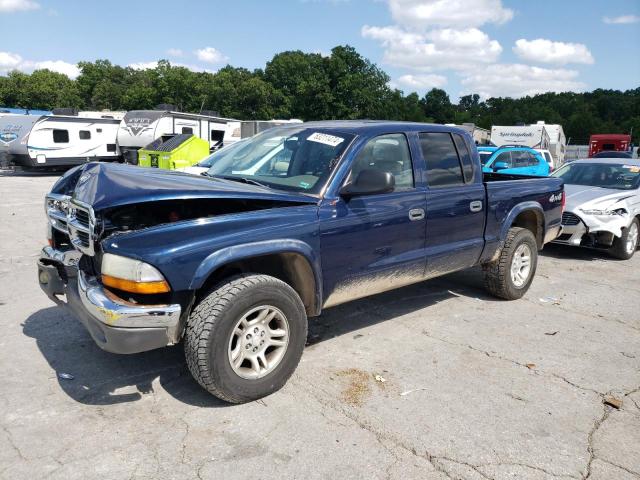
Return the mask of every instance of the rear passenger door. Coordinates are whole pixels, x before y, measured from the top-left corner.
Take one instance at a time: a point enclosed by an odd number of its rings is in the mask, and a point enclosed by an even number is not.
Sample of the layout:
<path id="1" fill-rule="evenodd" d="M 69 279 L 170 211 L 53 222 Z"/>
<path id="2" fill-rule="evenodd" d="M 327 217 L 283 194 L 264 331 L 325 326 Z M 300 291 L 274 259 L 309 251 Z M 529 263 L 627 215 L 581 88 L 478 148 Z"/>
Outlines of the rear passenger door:
<path id="1" fill-rule="evenodd" d="M 461 135 L 447 132 L 427 132 L 419 134 L 419 144 L 426 166 L 427 202 L 426 246 L 427 264 L 427 276 L 433 276 L 473 266 L 479 260 L 484 244 L 485 206 L 485 192 L 481 174 L 473 162 L 468 144 Z"/>

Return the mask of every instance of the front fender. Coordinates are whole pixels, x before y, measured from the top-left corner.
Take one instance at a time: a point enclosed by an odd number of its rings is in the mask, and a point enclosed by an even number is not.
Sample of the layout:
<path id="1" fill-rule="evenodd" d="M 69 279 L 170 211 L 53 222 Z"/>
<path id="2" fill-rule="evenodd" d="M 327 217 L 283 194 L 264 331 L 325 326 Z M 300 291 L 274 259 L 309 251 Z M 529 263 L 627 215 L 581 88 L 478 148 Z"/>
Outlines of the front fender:
<path id="1" fill-rule="evenodd" d="M 291 239 L 276 239 L 235 245 L 220 249 L 207 256 L 199 265 L 191 282 L 189 290 L 198 290 L 212 273 L 221 267 L 230 263 L 254 257 L 272 254 L 295 253 L 302 255 L 308 262 L 313 272 L 316 285 L 316 298 L 321 301 L 322 297 L 322 286 L 320 258 L 309 244 L 299 240 Z"/>

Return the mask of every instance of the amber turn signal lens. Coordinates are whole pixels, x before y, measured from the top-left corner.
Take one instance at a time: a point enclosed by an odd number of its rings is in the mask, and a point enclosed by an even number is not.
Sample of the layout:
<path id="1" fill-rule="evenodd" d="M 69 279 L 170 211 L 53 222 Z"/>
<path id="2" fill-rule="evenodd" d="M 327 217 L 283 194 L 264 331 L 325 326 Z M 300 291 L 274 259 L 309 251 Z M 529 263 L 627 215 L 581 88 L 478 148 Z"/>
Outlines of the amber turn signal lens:
<path id="1" fill-rule="evenodd" d="M 170 287 L 166 281 L 139 282 L 118 278 L 103 274 L 102 277 L 102 281 L 105 286 L 128 292 L 142 294 L 151 294 L 166 293 L 170 291 Z"/>

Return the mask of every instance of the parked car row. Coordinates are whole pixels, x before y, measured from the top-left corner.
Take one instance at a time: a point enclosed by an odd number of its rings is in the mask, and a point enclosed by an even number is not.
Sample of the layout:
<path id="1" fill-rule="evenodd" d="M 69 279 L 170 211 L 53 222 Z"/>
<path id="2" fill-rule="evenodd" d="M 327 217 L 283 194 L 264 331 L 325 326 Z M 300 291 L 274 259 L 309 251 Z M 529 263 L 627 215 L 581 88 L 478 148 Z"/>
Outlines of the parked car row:
<path id="1" fill-rule="evenodd" d="M 328 121 L 276 127 L 213 153 L 196 174 L 107 163 L 90 163 L 65 173 L 46 198 L 49 240 L 37 264 L 40 287 L 54 302 L 68 306 L 101 348 L 114 353 L 135 353 L 183 342 L 189 371 L 205 390 L 235 404 L 260 398 L 281 388 L 298 365 L 306 340 L 307 318 L 319 315 L 325 308 L 477 265 L 482 267 L 488 292 L 501 299 L 514 300 L 525 295 L 535 276 L 538 253 L 548 242 L 603 248 L 619 258 L 631 258 L 638 245 L 640 162 L 623 159 L 594 159 L 569 163 L 548 176 L 549 166 L 540 152 L 522 146 L 494 149 L 483 165 L 470 134 L 449 126 L 396 122 Z"/>

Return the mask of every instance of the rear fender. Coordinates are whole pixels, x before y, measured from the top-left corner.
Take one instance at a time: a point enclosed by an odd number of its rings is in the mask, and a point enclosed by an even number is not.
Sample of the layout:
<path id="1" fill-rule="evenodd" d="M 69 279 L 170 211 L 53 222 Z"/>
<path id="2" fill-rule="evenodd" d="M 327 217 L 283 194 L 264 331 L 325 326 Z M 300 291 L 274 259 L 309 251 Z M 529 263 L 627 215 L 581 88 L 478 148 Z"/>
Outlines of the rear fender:
<path id="1" fill-rule="evenodd" d="M 546 228 L 545 223 L 545 217 L 544 210 L 540 203 L 533 201 L 528 201 L 517 204 L 508 214 L 503 223 L 500 231 L 498 252 L 500 251 L 506 239 L 509 230 L 513 225 L 517 217 L 522 213 L 528 211 L 532 211 L 536 213 L 538 221 L 537 229 L 538 228 L 542 229 L 535 234 L 538 243 L 538 247 L 542 248 Z"/>

